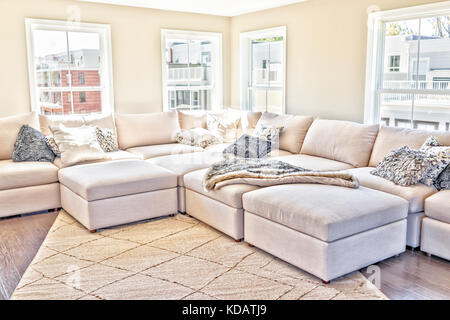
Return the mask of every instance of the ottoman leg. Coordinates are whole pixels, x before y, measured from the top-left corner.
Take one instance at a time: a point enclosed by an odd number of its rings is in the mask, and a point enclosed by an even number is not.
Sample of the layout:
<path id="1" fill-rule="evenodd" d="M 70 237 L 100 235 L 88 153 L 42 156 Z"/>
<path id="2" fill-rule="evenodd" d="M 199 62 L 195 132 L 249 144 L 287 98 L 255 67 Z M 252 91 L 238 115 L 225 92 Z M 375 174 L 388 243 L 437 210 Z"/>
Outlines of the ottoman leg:
<path id="1" fill-rule="evenodd" d="M 240 242 L 244 239 L 234 239 L 235 242 Z"/>
<path id="2" fill-rule="evenodd" d="M 326 285 L 330 284 L 330 281 L 321 280 L 323 284 L 328 284 Z"/>
<path id="3" fill-rule="evenodd" d="M 91 230 L 90 229 L 90 233 L 96 233 L 97 230 L 95 229 Z"/>
<path id="4" fill-rule="evenodd" d="M 174 217 L 176 215 L 174 214 L 169 214 L 169 217 Z"/>
<path id="5" fill-rule="evenodd" d="M 250 244 L 249 242 L 248 245 L 250 247 L 254 247 L 254 245 Z"/>

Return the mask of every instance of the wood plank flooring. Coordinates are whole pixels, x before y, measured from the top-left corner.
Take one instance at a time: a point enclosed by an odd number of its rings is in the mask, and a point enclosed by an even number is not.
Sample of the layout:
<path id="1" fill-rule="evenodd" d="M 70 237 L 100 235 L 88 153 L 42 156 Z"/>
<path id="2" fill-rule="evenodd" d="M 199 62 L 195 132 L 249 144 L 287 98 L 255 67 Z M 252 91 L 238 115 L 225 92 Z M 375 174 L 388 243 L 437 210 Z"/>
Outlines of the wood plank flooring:
<path id="1" fill-rule="evenodd" d="M 391 299 L 450 299 L 450 262 L 436 257 L 427 257 L 423 252 L 409 250 L 397 257 L 388 259 L 377 264 L 381 271 L 381 291 Z M 24 272 L 36 253 L 57 216 L 55 212 L 0 219 L 0 300 L 9 299 Z M 367 277 L 371 276 L 365 269 L 360 270 Z"/>

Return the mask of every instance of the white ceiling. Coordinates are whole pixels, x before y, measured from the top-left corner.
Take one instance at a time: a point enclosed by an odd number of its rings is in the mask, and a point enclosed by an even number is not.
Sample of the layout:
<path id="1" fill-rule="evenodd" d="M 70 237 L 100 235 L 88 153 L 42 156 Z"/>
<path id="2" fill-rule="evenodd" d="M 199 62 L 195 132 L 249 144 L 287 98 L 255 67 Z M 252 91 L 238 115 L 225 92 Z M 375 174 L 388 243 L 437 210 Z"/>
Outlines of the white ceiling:
<path id="1" fill-rule="evenodd" d="M 309 1 L 307 0 L 79 0 L 77 1 L 104 3 L 110 4 L 130 6 L 149 8 L 168 10 L 190 12 L 216 15 L 227 16 L 234 16 L 252 12 L 286 5 L 300 2 Z"/>

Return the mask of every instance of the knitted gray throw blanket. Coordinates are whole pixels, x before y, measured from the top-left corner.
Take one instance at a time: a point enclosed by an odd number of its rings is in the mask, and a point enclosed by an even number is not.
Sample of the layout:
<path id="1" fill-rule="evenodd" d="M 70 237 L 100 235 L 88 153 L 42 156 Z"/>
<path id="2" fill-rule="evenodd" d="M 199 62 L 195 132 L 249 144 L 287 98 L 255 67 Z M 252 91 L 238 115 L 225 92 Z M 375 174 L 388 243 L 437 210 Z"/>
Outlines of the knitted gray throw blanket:
<path id="1" fill-rule="evenodd" d="M 203 185 L 205 191 L 209 191 L 218 189 L 226 185 L 235 184 L 246 184 L 264 187 L 283 184 L 296 184 L 300 183 L 313 184 L 322 184 L 346 187 L 355 189 L 359 187 L 359 182 L 356 177 L 346 171 L 314 171 L 291 165 L 285 162 L 275 160 L 259 159 L 246 159 L 236 158 L 218 162 L 212 165 L 204 176 Z"/>

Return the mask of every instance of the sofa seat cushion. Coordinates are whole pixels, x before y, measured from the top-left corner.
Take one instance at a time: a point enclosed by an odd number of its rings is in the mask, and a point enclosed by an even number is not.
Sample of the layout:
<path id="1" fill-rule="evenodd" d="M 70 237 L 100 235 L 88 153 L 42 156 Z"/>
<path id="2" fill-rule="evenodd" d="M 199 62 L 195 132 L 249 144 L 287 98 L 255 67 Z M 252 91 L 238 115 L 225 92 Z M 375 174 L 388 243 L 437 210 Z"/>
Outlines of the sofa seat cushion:
<path id="1" fill-rule="evenodd" d="M 379 129 L 378 125 L 365 125 L 354 122 L 333 120 L 315 120 L 309 129 L 300 153 L 315 156 L 322 157 L 351 164 L 354 167 L 364 167 L 368 165 L 369 160 L 374 143 Z"/>
<path id="2" fill-rule="evenodd" d="M 147 160 L 148 162 L 159 166 L 167 169 L 177 174 L 178 178 L 178 186 L 184 186 L 184 175 L 190 172 L 199 170 L 207 168 L 214 163 L 219 161 L 223 158 L 221 153 L 204 152 L 197 152 L 194 153 L 177 154 L 154 158 Z"/>
<path id="3" fill-rule="evenodd" d="M 145 146 L 129 148 L 125 151 L 141 156 L 144 160 L 156 157 L 164 156 L 174 154 L 180 154 L 198 152 L 203 152 L 204 150 L 203 148 L 176 143 L 169 144 L 164 144 Z"/>
<path id="4" fill-rule="evenodd" d="M 424 208 L 424 200 L 428 197 L 438 191 L 432 186 L 427 186 L 423 184 L 418 184 L 407 187 L 397 185 L 394 183 L 381 177 L 375 176 L 370 173 L 375 168 L 370 167 L 360 168 L 348 170 L 358 178 L 360 185 L 366 187 L 395 195 L 401 197 L 409 202 L 409 213 L 415 213 L 422 212 Z"/>
<path id="5" fill-rule="evenodd" d="M 333 171 L 349 169 L 354 168 L 350 165 L 339 161 L 332 160 L 325 158 L 307 155 L 301 154 L 292 155 L 277 157 L 276 160 L 284 161 L 292 165 L 301 167 L 307 169 L 312 170 L 329 171 Z"/>
<path id="6" fill-rule="evenodd" d="M 208 192 L 204 190 L 203 185 L 203 179 L 208 169 L 204 169 L 189 173 L 184 176 L 184 185 L 186 188 L 223 203 L 234 208 L 239 209 L 243 209 L 242 202 L 242 196 L 244 193 L 258 189 L 258 187 L 249 185 L 241 184 L 228 185 L 223 187 L 219 189 Z"/>
<path id="7" fill-rule="evenodd" d="M 429 217 L 443 222 L 450 223 L 450 190 L 444 190 L 446 191 L 441 191 L 426 199 L 425 204 L 425 214 Z"/>
<path id="8" fill-rule="evenodd" d="M 120 150 L 118 151 L 110 152 L 106 152 L 104 153 L 104 157 L 105 158 L 96 160 L 84 161 L 77 164 L 80 165 L 89 164 L 103 162 L 111 161 L 126 160 L 143 160 L 143 157 L 141 155 L 128 152 L 126 151 Z M 61 158 L 56 158 L 53 164 L 59 168 L 62 168 Z"/>
<path id="9" fill-rule="evenodd" d="M 0 190 L 4 190 L 18 188 L 42 185 L 58 182 L 58 168 L 50 162 L 14 162 L 11 160 L 0 160 Z"/>
<path id="10" fill-rule="evenodd" d="M 87 201 L 91 201 L 147 192 L 173 188 L 177 187 L 177 182 L 176 175 L 168 170 L 142 160 L 126 160 L 82 165 L 61 169 L 58 173 L 60 183 Z"/>
<path id="11" fill-rule="evenodd" d="M 330 242 L 407 218 L 407 201 L 399 197 L 367 188 L 362 187 L 355 189 L 334 186 L 306 184 L 296 184 L 292 185 L 284 185 L 265 188 L 244 194 L 243 199 L 244 210 L 326 242 Z"/>

